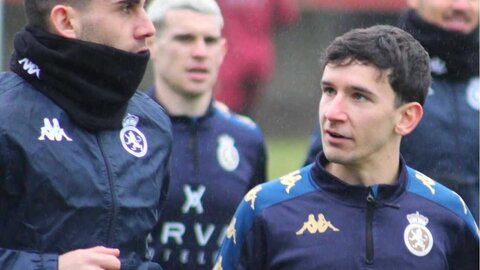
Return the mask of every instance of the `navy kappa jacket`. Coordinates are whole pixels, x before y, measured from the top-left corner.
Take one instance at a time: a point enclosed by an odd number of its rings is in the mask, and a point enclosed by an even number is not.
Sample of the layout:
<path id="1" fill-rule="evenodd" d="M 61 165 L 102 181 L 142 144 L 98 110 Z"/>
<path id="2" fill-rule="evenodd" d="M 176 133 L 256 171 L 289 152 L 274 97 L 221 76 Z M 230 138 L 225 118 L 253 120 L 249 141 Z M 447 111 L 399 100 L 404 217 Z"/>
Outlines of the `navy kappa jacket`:
<path id="1" fill-rule="evenodd" d="M 477 227 L 469 210 L 458 195 L 421 173 L 405 165 L 403 161 L 398 181 L 392 185 L 378 185 L 370 187 L 348 185 L 326 171 L 324 167 L 328 162 L 322 153 L 315 163 L 276 180 L 257 186 L 248 193 L 238 208 L 227 231 L 227 235 L 220 250 L 215 270 L 251 269 L 260 270 L 273 269 L 277 270 L 290 269 L 314 270 L 319 269 L 408 269 L 435 270 L 448 269 L 479 270 L 479 241 Z"/>
<path id="2" fill-rule="evenodd" d="M 62 109 L 14 73 L 1 73 L 0 81 L 0 269 L 37 269 L 58 270 L 58 256 L 69 251 L 101 245 L 120 249 L 121 269 L 161 269 L 159 265 L 150 262 L 147 252 L 147 237 L 157 224 L 168 185 L 168 160 L 170 156 L 172 136 L 170 123 L 166 114 L 157 104 L 144 94 L 136 93 L 129 102 L 123 128 L 92 133 L 77 126 Z"/>
<path id="3" fill-rule="evenodd" d="M 216 255 L 229 222 L 235 211 L 236 207 L 248 190 L 266 179 L 266 149 L 263 136 L 258 126 L 248 118 L 232 113 L 222 103 L 212 102 L 206 114 L 198 118 L 183 116 L 170 116 L 172 122 L 174 141 L 173 139 L 171 182 L 169 193 L 164 211 L 161 218 L 161 231 L 153 237 L 157 243 L 155 250 L 154 260 L 160 263 L 165 270 L 196 269 L 212 269 Z M 149 94 L 153 94 L 152 89 Z"/>

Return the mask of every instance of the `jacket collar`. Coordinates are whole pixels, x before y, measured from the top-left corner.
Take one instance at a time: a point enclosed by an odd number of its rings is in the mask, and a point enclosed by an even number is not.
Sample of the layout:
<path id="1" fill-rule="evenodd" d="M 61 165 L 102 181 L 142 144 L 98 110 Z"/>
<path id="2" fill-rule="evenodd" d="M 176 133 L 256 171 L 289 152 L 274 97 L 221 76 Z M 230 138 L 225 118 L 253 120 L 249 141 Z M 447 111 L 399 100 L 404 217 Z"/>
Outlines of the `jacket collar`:
<path id="1" fill-rule="evenodd" d="M 171 115 L 166 108 L 160 101 L 155 98 L 155 88 L 153 85 L 151 88 L 146 91 L 146 94 L 156 102 L 164 108 L 172 122 L 190 123 L 195 122 L 195 123 L 202 122 L 208 119 L 212 116 L 214 115 L 215 109 L 215 101 L 212 99 L 209 104 L 208 108 L 205 114 L 199 117 L 193 117 L 185 115 Z"/>
<path id="2" fill-rule="evenodd" d="M 315 184 L 319 186 L 321 190 L 327 192 L 329 196 L 344 203 L 360 207 L 364 207 L 367 202 L 367 197 L 372 194 L 377 205 L 397 207 L 393 204 L 398 197 L 402 195 L 406 188 L 407 180 L 407 171 L 405 163 L 402 157 L 400 157 L 400 172 L 397 181 L 393 184 L 382 184 L 369 187 L 358 185 L 352 185 L 348 184 L 326 171 L 325 166 L 329 162 L 322 151 L 317 157 L 311 171 L 311 175 Z"/>

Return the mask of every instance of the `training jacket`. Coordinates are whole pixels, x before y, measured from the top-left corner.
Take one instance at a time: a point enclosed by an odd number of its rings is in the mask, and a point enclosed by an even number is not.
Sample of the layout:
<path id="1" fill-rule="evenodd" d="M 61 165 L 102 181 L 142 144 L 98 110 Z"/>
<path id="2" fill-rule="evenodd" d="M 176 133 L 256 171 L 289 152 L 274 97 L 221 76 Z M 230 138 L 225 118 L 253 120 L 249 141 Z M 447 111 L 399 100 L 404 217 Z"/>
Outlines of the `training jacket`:
<path id="1" fill-rule="evenodd" d="M 324 167 L 328 162 L 322 153 L 315 163 L 276 180 L 257 186 L 248 193 L 238 208 L 227 232 L 227 237 L 221 247 L 215 270 L 250 269 L 300 269 L 304 270 L 325 269 L 407 269 L 436 270 L 449 269 L 478 270 L 478 258 L 479 246 L 477 228 L 470 212 L 458 195 L 423 174 L 404 165 L 403 160 L 399 177 L 394 185 L 377 185 L 370 187 L 348 185 L 326 171 Z"/>
<path id="2" fill-rule="evenodd" d="M 165 270 L 196 269 L 212 269 L 217 252 L 224 236 L 225 230 L 239 203 L 248 190 L 262 182 L 266 179 L 266 156 L 264 138 L 258 126 L 248 118 L 230 112 L 222 103 L 212 102 L 205 115 L 197 118 L 185 116 L 170 116 L 173 129 L 173 144 L 171 168 L 171 183 L 168 197 L 164 211 L 161 218 L 161 233 L 153 237 L 158 243 L 155 250 L 154 260 L 160 263 Z M 153 89 L 148 94 L 153 97 Z"/>
<path id="3" fill-rule="evenodd" d="M 98 245 L 120 249 L 121 269 L 161 269 L 158 265 L 148 261 L 147 254 L 147 236 L 157 223 L 168 186 L 168 160 L 171 150 L 171 127 L 167 115 L 157 104 L 144 94 L 136 93 L 129 102 L 123 128 L 93 132 L 89 132 L 75 124 L 65 111 L 14 73 L 1 73 L 0 81 L 0 269 L 37 269 L 58 270 L 58 255 L 77 249 L 90 248 Z"/>
<path id="4" fill-rule="evenodd" d="M 480 89 L 479 78 L 475 77 L 469 80 L 457 81 L 436 78 L 433 82 L 424 108 L 424 114 L 421 121 L 414 131 L 402 139 L 401 152 L 409 164 L 427 174 L 439 179 L 471 184 L 479 182 L 479 135 L 479 123 Z M 428 153 L 428 155 L 418 155 L 418 153 Z"/>

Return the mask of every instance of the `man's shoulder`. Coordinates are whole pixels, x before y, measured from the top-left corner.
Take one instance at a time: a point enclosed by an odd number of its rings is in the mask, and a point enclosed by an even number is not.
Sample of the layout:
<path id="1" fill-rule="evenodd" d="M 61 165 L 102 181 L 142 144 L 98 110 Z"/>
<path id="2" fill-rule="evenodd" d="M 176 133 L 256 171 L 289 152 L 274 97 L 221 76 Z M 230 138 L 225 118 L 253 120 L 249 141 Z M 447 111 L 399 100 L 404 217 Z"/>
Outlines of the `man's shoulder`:
<path id="1" fill-rule="evenodd" d="M 289 200 L 293 200 L 298 198 L 317 189 L 312 183 L 310 173 L 312 165 L 307 166 L 265 183 L 258 185 L 250 190 L 245 196 L 240 207 L 248 208 L 247 209 L 252 212 L 250 214 L 256 215 L 269 208 Z"/>
<path id="2" fill-rule="evenodd" d="M 422 173 L 412 168 L 407 167 L 408 175 L 408 180 L 407 191 L 434 203 L 443 208 L 447 211 L 452 213 L 459 218 L 463 220 L 474 233 L 477 234 L 477 225 L 476 225 L 472 215 L 464 201 L 457 193 Z"/>
<path id="3" fill-rule="evenodd" d="M 166 124 L 171 128 L 170 120 L 164 108 L 162 107 L 150 97 L 145 93 L 138 91 L 136 91 L 132 97 L 129 102 L 129 111 L 133 111 L 134 113 L 138 113 L 143 115 L 148 118 L 163 125 Z"/>
<path id="4" fill-rule="evenodd" d="M 254 131 L 259 130 L 257 123 L 250 118 L 246 116 L 236 113 L 232 111 L 224 104 L 218 101 L 214 101 L 213 108 L 217 116 L 227 123 L 230 123 L 235 126 L 246 131 Z"/>
<path id="5" fill-rule="evenodd" d="M 32 88 L 28 83 L 19 76 L 16 74 L 12 72 L 1 72 L 0 75 L 0 94 L 3 94 L 7 92 L 17 90 L 15 89 L 28 88 Z"/>
<path id="6" fill-rule="evenodd" d="M 16 74 L 12 72 L 2 72 L 0 75 L 0 110 L 4 112 L 9 112 L 9 114 L 14 114 L 18 111 L 23 111 L 27 108 L 42 108 L 47 107 L 48 109 L 52 109 L 56 107 L 50 99 L 39 91 L 35 90 L 33 86 Z"/>

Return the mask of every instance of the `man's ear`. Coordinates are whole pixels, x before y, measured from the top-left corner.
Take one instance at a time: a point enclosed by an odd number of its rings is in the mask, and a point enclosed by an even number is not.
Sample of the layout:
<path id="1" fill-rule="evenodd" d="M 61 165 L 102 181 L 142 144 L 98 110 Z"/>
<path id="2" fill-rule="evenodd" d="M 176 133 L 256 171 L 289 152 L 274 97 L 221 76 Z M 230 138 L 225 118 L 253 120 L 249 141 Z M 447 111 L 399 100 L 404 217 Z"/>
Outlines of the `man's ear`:
<path id="1" fill-rule="evenodd" d="M 410 102 L 405 104 L 404 104 L 397 109 L 398 116 L 396 120 L 395 128 L 395 132 L 401 136 L 405 136 L 413 131 L 420 121 L 423 115 L 423 109 L 421 105 L 417 102 Z"/>
<path id="2" fill-rule="evenodd" d="M 226 38 L 224 37 L 223 36 L 220 40 L 221 47 L 222 53 L 221 58 L 220 60 L 222 64 L 223 62 L 223 61 L 228 50 L 228 43 Z"/>
<path id="3" fill-rule="evenodd" d="M 58 35 L 68 38 L 77 38 L 77 33 L 79 25 L 76 16 L 76 12 L 71 6 L 63 5 L 57 5 L 52 8 L 50 15 L 50 23 L 52 32 Z"/>

